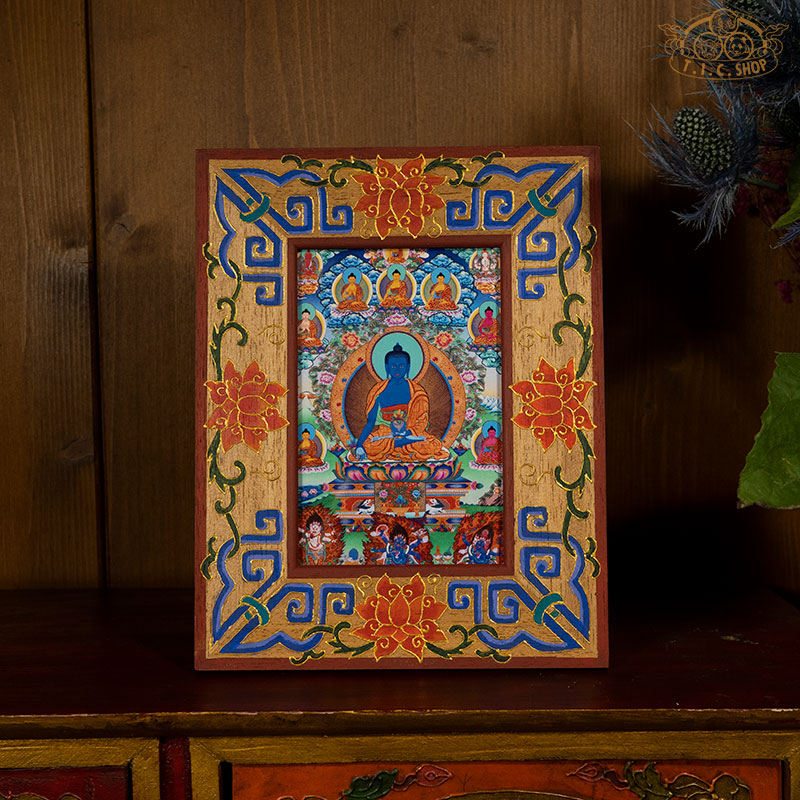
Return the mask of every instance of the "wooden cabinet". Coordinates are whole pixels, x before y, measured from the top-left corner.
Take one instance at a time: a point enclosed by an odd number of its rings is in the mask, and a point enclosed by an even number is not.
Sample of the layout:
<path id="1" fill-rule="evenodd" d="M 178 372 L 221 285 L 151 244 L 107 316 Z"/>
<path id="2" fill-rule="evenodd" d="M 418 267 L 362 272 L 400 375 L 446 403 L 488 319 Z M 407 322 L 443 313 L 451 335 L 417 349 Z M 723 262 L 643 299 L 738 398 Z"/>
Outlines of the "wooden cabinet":
<path id="1" fill-rule="evenodd" d="M 159 745 L 157 740 L 135 738 L 47 738 L 8 740 L 0 742 L 0 797 L 30 800 L 157 800 L 160 796 L 159 763 Z"/>
<path id="2" fill-rule="evenodd" d="M 266 800 L 319 798 L 326 800 L 434 800 L 467 796 L 484 800 L 547 800 L 554 796 L 598 800 L 800 800 L 800 611 L 768 591 L 724 598 L 717 594 L 695 595 L 691 606 L 682 607 L 677 596 L 659 611 L 631 603 L 612 611 L 611 668 L 590 670 L 513 670 L 498 676 L 467 669 L 456 673 L 360 672 L 195 672 L 192 665 L 192 599 L 189 590 L 124 592 L 0 593 L 0 641 L 3 645 L 0 696 L 0 779 L 0 797 L 31 795 L 53 800 L 70 793 L 82 800 L 110 800 L 122 770 L 132 800 Z M 426 764 L 435 768 L 427 786 L 418 770 Z"/>
<path id="3" fill-rule="evenodd" d="M 431 800 L 565 800 L 631 800 L 668 800 L 748 800 L 752 797 L 775 800 L 782 798 L 783 764 L 779 758 L 760 760 L 735 756 L 754 752 L 752 743 L 729 741 L 721 750 L 731 753 L 730 758 L 708 758 L 707 743 L 684 736 L 668 737 L 666 741 L 648 742 L 646 736 L 617 737 L 611 742 L 606 734 L 532 736 L 497 734 L 487 736 L 419 737 L 377 737 L 367 740 L 346 738 L 318 744 L 312 764 L 298 761 L 298 746 L 302 751 L 308 743 L 290 739 L 275 744 L 262 740 L 193 740 L 192 765 L 197 800 L 215 800 L 223 795 L 236 800 L 271 800 L 314 797 L 329 800 L 340 798 Z M 229 787 L 216 788 L 214 777 L 222 764 L 231 763 Z M 608 755 L 631 754 L 622 760 Z M 683 753 L 679 760 L 665 755 Z"/>

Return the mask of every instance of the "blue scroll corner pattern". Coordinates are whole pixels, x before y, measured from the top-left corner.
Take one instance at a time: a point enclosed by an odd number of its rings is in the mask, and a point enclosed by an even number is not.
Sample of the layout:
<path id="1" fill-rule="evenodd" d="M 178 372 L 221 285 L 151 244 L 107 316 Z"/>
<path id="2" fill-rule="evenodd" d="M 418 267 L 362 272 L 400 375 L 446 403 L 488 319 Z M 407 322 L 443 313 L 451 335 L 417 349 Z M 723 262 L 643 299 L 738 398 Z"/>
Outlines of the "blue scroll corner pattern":
<path id="1" fill-rule="evenodd" d="M 279 645 L 296 654 L 312 650 L 322 639 L 322 633 L 299 638 L 281 629 L 286 624 L 324 624 L 331 615 L 351 616 L 355 607 L 355 590 L 351 584 L 327 582 L 317 587 L 302 581 L 286 581 L 284 553 L 285 530 L 283 513 L 276 509 L 263 509 L 255 514 L 255 526 L 259 533 L 241 535 L 240 548 L 236 558 L 230 558 L 234 540 L 230 539 L 221 546 L 217 555 L 216 565 L 222 586 L 214 601 L 212 612 L 212 643 L 221 655 L 254 654 L 264 653 Z M 231 601 L 237 584 L 253 586 L 232 606 Z M 228 569 L 231 563 L 239 573 L 234 577 Z"/>
<path id="2" fill-rule="evenodd" d="M 525 582 L 507 578 L 489 580 L 484 593 L 481 581 L 454 579 L 447 584 L 447 606 L 453 610 L 472 609 L 477 640 L 502 655 L 521 647 L 545 654 L 585 648 L 589 645 L 591 612 L 582 581 L 587 561 L 575 537 L 571 537 L 575 555 L 569 555 L 558 532 L 547 531 L 549 516 L 545 506 L 528 506 L 518 512 L 519 566 Z M 222 585 L 212 610 L 212 643 L 221 655 L 251 655 L 268 652 L 279 645 L 298 657 L 310 652 L 322 642 L 323 633 L 316 631 L 297 637 L 282 629 L 287 624 L 326 625 L 332 615 L 346 619 L 355 613 L 355 588 L 349 583 L 326 582 L 316 587 L 301 581 L 285 582 L 283 548 L 285 532 L 282 512 L 267 508 L 255 514 L 256 533 L 242 535 L 238 558 L 231 558 L 234 539 L 227 540 L 218 551 L 216 565 Z M 572 561 L 568 582 L 570 602 L 548 588 L 547 579 L 560 577 Z M 237 584 L 252 587 L 233 606 L 230 602 Z M 240 572 L 234 579 L 229 570 L 229 564 Z M 535 628 L 550 632 L 545 636 L 535 634 Z M 514 626 L 514 631 L 504 635 L 503 628 Z M 519 630 L 521 620 L 526 628 Z"/>
<path id="3" fill-rule="evenodd" d="M 528 506 L 520 510 L 518 517 L 519 565 L 524 582 L 507 577 L 489 580 L 484 596 L 482 581 L 456 579 L 449 582 L 447 589 L 447 606 L 454 611 L 472 610 L 475 634 L 481 643 L 501 653 L 509 653 L 522 646 L 517 656 L 527 649 L 543 654 L 585 649 L 590 645 L 591 629 L 591 609 L 582 581 L 585 574 L 586 559 L 574 536 L 571 542 L 575 551 L 574 557 L 566 550 L 560 533 L 548 531 L 549 515 L 546 506 Z M 561 577 L 570 560 L 574 561 L 567 583 L 570 592 L 569 603 L 560 593 L 549 590 L 546 580 Z M 505 634 L 504 628 L 514 630 Z"/>
<path id="4" fill-rule="evenodd" d="M 575 227 L 583 209 L 585 172 L 584 165 L 577 161 L 560 162 L 554 161 L 530 164 L 516 170 L 499 163 L 487 163 L 476 175 L 467 199 L 448 200 L 445 209 L 445 228 L 456 233 L 473 230 L 509 231 L 529 217 L 517 235 L 517 259 L 522 262 L 538 262 L 541 266 L 524 266 L 517 271 L 517 291 L 521 300 L 540 300 L 546 292 L 542 277 L 555 275 L 556 237 L 555 232 L 539 229 L 543 222 L 555 215 L 561 207 L 571 200 L 561 227 L 571 249 L 563 269 L 570 270 L 580 254 L 580 238 Z M 219 259 L 227 275 L 234 276 L 228 254 L 242 221 L 257 229 L 258 234 L 247 236 L 244 243 L 244 280 L 261 283 L 270 280 L 270 271 L 285 268 L 284 236 L 309 234 L 316 228 L 322 234 L 349 234 L 354 229 L 354 208 L 348 204 L 332 205 L 320 175 L 307 168 L 292 168 L 280 174 L 257 168 L 226 168 L 216 177 L 214 207 L 217 219 L 224 232 L 219 248 Z M 539 173 L 545 175 L 541 185 L 524 193 L 518 205 L 516 193 L 506 189 L 482 189 L 483 185 L 495 177 L 504 177 L 518 184 Z M 294 181 L 305 184 L 301 193 L 287 198 L 284 209 L 277 209 L 264 187 L 283 187 Z M 266 302 L 268 293 L 259 287 L 255 301 L 262 305 L 279 305 L 279 302 Z M 556 188 L 562 178 L 577 169 L 564 185 Z M 529 278 L 538 279 L 530 285 Z"/>
<path id="5" fill-rule="evenodd" d="M 519 567 L 525 582 L 507 578 L 492 580 L 488 583 L 486 608 L 489 620 L 500 627 L 500 633 L 496 636 L 484 630 L 477 634 L 481 642 L 500 651 L 513 650 L 521 645 L 540 653 L 555 653 L 570 650 L 584 650 L 590 642 L 591 630 L 591 611 L 586 593 L 581 581 L 585 571 L 586 560 L 581 549 L 573 538 L 576 553 L 567 585 L 571 592 L 570 604 L 558 593 L 551 591 L 545 580 L 560 577 L 570 557 L 564 548 L 560 533 L 547 531 L 549 516 L 546 506 L 529 506 L 520 510 L 518 516 Z M 515 626 L 515 632 L 503 638 L 502 629 L 504 625 Z M 528 629 L 519 630 L 518 626 L 524 615 Z M 547 630 L 550 635 L 542 636 L 533 632 L 538 628 Z M 479 604 L 473 599 L 472 605 L 477 611 Z M 452 601 L 459 601 L 454 593 Z M 461 597 L 462 608 L 465 599 Z"/>
<path id="6" fill-rule="evenodd" d="M 226 168 L 217 176 L 214 186 L 214 212 L 223 234 L 219 247 L 219 260 L 226 274 L 233 277 L 234 273 L 230 258 L 231 247 L 240 234 L 241 223 L 246 223 L 258 234 L 245 236 L 243 244 L 243 281 L 270 284 L 274 287 L 271 294 L 265 286 L 259 286 L 255 293 L 255 302 L 260 305 L 281 305 L 283 301 L 283 276 L 272 272 L 285 270 L 284 236 L 307 235 L 318 229 L 322 235 L 347 234 L 353 232 L 353 208 L 347 204 L 335 205 L 330 204 L 327 186 L 316 186 L 312 194 L 301 193 L 287 197 L 284 210 L 277 208 L 263 186 L 282 187 L 294 181 L 304 182 L 308 185 L 320 182 L 320 176 L 307 169 L 290 169 L 280 174 L 257 168 Z"/>

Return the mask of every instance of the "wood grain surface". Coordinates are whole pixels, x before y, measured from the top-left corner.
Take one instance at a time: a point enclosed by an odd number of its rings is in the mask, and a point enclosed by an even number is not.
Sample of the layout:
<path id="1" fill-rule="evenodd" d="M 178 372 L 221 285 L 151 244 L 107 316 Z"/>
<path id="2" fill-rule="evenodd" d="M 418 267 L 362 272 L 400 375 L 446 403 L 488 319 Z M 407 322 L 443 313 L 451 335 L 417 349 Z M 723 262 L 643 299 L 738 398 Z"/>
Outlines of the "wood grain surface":
<path id="1" fill-rule="evenodd" d="M 359 671 L 211 672 L 192 669 L 192 596 L 188 590 L 130 590 L 3 593 L 0 620 L 4 680 L 0 685 L 0 735 L 9 739 L 50 734 L 166 736 L 203 735 L 267 736 L 288 749 L 287 737 L 320 732 L 335 740 L 343 735 L 359 737 L 363 757 L 368 757 L 363 734 L 433 734 L 541 731 L 646 731 L 722 731 L 785 731 L 796 744 L 800 723 L 799 640 L 800 611 L 766 590 L 737 597 L 721 583 L 693 592 L 663 594 L 658 609 L 629 595 L 616 607 L 611 629 L 611 666 L 607 669 L 511 669 L 498 677 L 479 670 L 410 672 L 402 669 L 374 672 Z M 693 745 L 708 758 L 719 757 L 717 733 Z M 748 740 L 743 755 L 762 758 Z M 49 660 L 42 657 L 41 642 L 48 642 Z M 293 755 L 314 756 L 300 746 Z M 647 758 L 639 748 L 628 757 Z M 58 679 L 53 679 L 53 662 L 59 665 Z"/>
<path id="2" fill-rule="evenodd" d="M 90 271 L 91 225 L 85 15 L 81 0 L 27 1 L 9 0 L 0 16 L 3 74 L 0 84 L 0 154 L 4 183 L 0 199 L 0 260 L 2 277 L 0 367 L 4 376 L 1 431 L 3 446 L 3 500 L 0 505 L 0 587 L 91 586 L 100 584 L 102 571 L 98 558 L 99 530 L 96 507 L 96 445 L 94 431 Z"/>
<path id="3" fill-rule="evenodd" d="M 4 118 L 3 161 L 13 188 L 4 192 L 3 313 L 9 322 L 0 353 L 12 388 L 6 408 L 6 484 L 16 501 L 3 507 L 1 586 L 82 585 L 98 581 L 96 537 L 104 530 L 95 513 L 87 247 L 91 231 L 86 185 L 95 183 L 100 360 L 94 372 L 102 405 L 108 582 L 114 586 L 188 586 L 192 583 L 193 165 L 196 148 L 408 146 L 600 145 L 602 162 L 610 557 L 614 584 L 644 568 L 667 572 L 667 562 L 700 577 L 724 565 L 735 577 L 800 591 L 800 518 L 797 512 L 734 511 L 737 477 L 763 412 L 774 350 L 800 350 L 799 305 L 781 303 L 774 283 L 793 269 L 758 220 L 737 220 L 723 239 L 697 249 L 698 237 L 680 228 L 669 211 L 689 205 L 692 199 L 658 182 L 627 123 L 642 129 L 656 107 L 669 115 L 700 86 L 655 58 L 659 24 L 694 13 L 691 0 L 569 0 L 431 1 L 303 0 L 248 2 L 88 0 L 87 24 L 81 3 L 8 4 L 5 67 L 12 79 L 1 90 L 15 113 Z M 93 172 L 87 159 L 87 54 L 91 63 Z"/>

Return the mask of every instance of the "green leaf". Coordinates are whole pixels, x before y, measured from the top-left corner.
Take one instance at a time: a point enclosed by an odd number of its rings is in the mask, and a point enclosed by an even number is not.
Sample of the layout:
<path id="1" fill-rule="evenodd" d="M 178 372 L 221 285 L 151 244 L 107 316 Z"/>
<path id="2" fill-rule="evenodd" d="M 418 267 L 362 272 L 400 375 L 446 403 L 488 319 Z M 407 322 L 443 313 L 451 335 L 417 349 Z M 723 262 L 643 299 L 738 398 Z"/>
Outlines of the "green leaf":
<path id="1" fill-rule="evenodd" d="M 800 218 L 800 195 L 797 195 L 793 200 L 789 209 L 771 225 L 771 229 L 776 230 L 784 228 L 796 221 Z"/>
<path id="2" fill-rule="evenodd" d="M 787 191 L 790 201 L 794 202 L 800 194 L 800 146 L 799 144 L 792 162 L 789 168 L 787 176 Z"/>
<path id="3" fill-rule="evenodd" d="M 776 368 L 768 387 L 768 405 L 762 417 L 762 426 L 756 437 L 740 476 L 738 494 L 740 507 L 755 504 L 773 508 L 800 508 L 800 353 L 778 353 L 776 357 Z"/>
<path id="4" fill-rule="evenodd" d="M 391 791 L 398 773 L 398 768 L 390 771 L 381 771 L 373 775 L 354 778 L 349 789 L 343 791 L 343 796 L 352 800 L 379 800 Z"/>

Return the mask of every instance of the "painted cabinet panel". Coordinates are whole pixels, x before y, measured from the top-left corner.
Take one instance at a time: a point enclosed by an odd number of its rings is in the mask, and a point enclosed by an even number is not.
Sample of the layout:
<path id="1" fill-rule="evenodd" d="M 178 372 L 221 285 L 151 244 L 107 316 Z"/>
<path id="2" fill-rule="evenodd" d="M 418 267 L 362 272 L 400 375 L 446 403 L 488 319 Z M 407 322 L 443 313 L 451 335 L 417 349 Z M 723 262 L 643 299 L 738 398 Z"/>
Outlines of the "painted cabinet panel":
<path id="1" fill-rule="evenodd" d="M 549 760 L 545 761 L 393 762 L 389 761 L 352 764 L 328 764 L 234 765 L 232 777 L 232 800 L 340 800 L 377 800 L 397 796 L 397 800 L 553 800 L 560 797 L 580 800 L 748 800 L 779 800 L 782 791 L 781 762 L 777 760 L 719 761 L 677 761 L 646 762 L 615 760 Z"/>
<path id="2" fill-rule="evenodd" d="M 130 771 L 123 767 L 91 768 L 8 769 L 0 770 L 0 798 L 25 798 L 25 800 L 130 800 Z"/>

